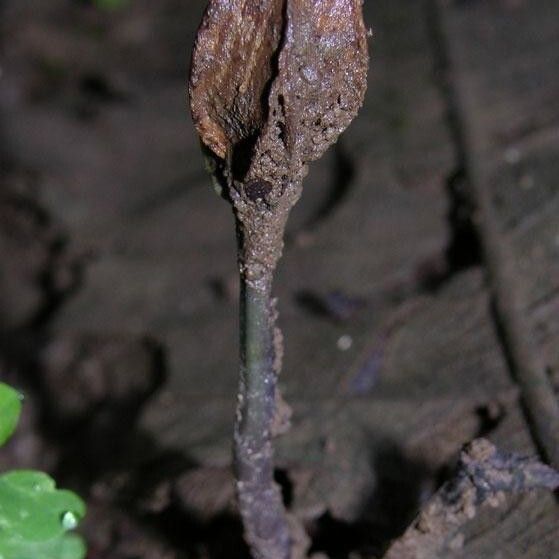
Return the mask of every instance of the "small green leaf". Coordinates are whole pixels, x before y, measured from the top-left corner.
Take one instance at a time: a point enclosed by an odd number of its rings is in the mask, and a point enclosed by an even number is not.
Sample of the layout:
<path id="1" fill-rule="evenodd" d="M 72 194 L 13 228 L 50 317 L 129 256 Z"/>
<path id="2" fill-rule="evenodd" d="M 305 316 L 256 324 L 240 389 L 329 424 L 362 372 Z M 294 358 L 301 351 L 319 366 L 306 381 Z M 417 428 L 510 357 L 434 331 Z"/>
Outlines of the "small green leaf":
<path id="1" fill-rule="evenodd" d="M 17 470 L 0 475 L 0 559 L 85 559 L 86 549 L 83 540 L 78 536 L 68 532 L 78 526 L 85 513 L 85 503 L 71 491 L 57 489 L 54 480 L 49 476 L 41 472 L 26 470 Z M 15 429 L 21 412 L 22 397 L 17 391 L 0 382 L 0 446 L 9 438 Z"/>
<path id="2" fill-rule="evenodd" d="M 84 547 L 80 539 L 69 535 L 68 530 L 75 529 L 85 514 L 85 503 L 71 491 L 57 489 L 54 481 L 46 474 L 34 471 L 19 470 L 0 475 L 0 556 L 12 559 L 62 559 L 81 559 L 84 555 L 83 551 Z"/>
<path id="3" fill-rule="evenodd" d="M 22 541 L 4 540 L 0 539 L 0 557 L 3 559 L 84 559 L 86 556 L 86 548 L 82 538 L 74 534 L 66 534 L 63 536 L 52 540 L 48 542 L 32 543 Z"/>
<path id="4" fill-rule="evenodd" d="M 18 392 L 4 383 L 0 383 L 0 446 L 2 446 L 9 438 L 13 433 L 17 425 L 20 416 L 22 404 L 21 403 L 22 397 Z"/>

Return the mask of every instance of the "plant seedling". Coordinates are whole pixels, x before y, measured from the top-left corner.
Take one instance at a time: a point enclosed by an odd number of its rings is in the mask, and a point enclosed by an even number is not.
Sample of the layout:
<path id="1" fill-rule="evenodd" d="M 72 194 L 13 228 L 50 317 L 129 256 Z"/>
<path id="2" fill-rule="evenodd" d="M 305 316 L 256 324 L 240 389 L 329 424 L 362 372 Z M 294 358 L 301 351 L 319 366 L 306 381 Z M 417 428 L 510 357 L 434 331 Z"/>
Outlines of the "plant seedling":
<path id="1" fill-rule="evenodd" d="M 236 221 L 240 278 L 240 330 L 241 364 L 237 414 L 234 436 L 234 464 L 239 505 L 247 541 L 255 559 L 289 559 L 292 555 L 292 537 L 279 489 L 274 480 L 272 439 L 277 421 L 278 377 L 281 366 L 281 335 L 276 326 L 277 313 L 272 295 L 273 274 L 282 252 L 285 225 L 290 211 L 300 196 L 308 163 L 319 158 L 354 118 L 364 99 L 368 62 L 367 35 L 362 15 L 362 0 L 210 0 L 197 35 L 192 60 L 189 89 L 191 109 L 214 182 L 222 196 L 231 203 Z"/>
<path id="2" fill-rule="evenodd" d="M 84 559 L 86 553 L 84 543 L 80 537 L 70 532 L 78 526 L 85 513 L 85 505 L 81 499 L 71 491 L 57 489 L 54 480 L 44 473 L 30 470 L 16 470 L 0 475 L 0 559 Z M 6 384 L 0 383 L 0 447 L 4 444 L 14 431 L 21 412 L 21 395 Z"/>

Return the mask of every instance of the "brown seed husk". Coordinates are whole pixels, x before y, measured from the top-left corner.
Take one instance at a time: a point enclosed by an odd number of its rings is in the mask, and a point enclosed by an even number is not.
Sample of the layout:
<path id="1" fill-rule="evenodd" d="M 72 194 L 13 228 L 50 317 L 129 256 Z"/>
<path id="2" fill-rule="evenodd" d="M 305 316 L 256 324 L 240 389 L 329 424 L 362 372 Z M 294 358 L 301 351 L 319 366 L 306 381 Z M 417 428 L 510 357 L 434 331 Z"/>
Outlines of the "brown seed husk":
<path id="1" fill-rule="evenodd" d="M 218 156 L 224 160 L 231 147 L 250 137 L 263 127 L 265 117 L 265 89 L 273 76 L 273 57 L 279 45 L 283 23 L 283 0 L 263 0 L 256 2 L 252 0 L 211 0 L 199 29 L 194 47 L 189 88 L 191 108 L 197 130 L 203 142 Z"/>
<path id="2" fill-rule="evenodd" d="M 212 169 L 226 195 L 234 205 L 241 241 L 240 262 L 241 272 L 252 285 L 268 280 L 282 252 L 284 227 L 290 210 L 299 197 L 308 162 L 319 158 L 349 124 L 362 104 L 366 88 L 368 62 L 367 35 L 362 16 L 362 0 L 210 0 L 198 33 L 192 59 L 190 86 L 190 101 L 194 122 L 202 142 L 213 154 Z"/>
<path id="3" fill-rule="evenodd" d="M 366 32 L 362 17 L 361 0 L 211 0 L 198 33 L 192 61 L 190 88 L 190 101 L 195 124 L 202 141 L 221 159 L 225 159 L 228 153 L 249 158 L 248 172 L 240 179 L 265 180 L 274 184 L 302 179 L 305 164 L 320 157 L 352 120 L 362 103 L 365 91 L 368 60 Z M 235 152 L 246 141 L 252 149 L 248 155 L 244 150 Z"/>

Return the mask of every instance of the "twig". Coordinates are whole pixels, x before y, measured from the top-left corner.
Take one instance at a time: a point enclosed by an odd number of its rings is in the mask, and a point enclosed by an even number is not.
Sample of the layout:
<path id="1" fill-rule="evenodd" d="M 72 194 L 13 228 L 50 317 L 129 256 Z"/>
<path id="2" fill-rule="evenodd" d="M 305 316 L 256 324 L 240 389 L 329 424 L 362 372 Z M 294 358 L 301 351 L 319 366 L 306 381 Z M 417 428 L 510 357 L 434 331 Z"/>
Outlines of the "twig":
<path id="1" fill-rule="evenodd" d="M 442 49 L 443 65 L 447 67 L 447 73 L 455 78 L 446 85 L 446 93 L 449 98 L 456 141 L 468 179 L 471 197 L 476 209 L 475 221 L 483 251 L 496 317 L 512 372 L 520 388 L 524 409 L 534 437 L 544 455 L 554 467 L 559 469 L 559 403 L 536 343 L 527 317 L 528 305 L 509 239 L 500 228 L 491 198 L 491 178 L 487 163 L 489 148 L 486 137 L 476 117 L 476 111 L 472 104 L 473 95 L 469 95 L 468 82 L 460 80 L 456 72 L 448 72 L 456 56 L 455 48 L 445 31 L 448 27 L 444 20 L 444 3 L 440 0 L 435 0 L 433 5 L 438 46 Z"/>

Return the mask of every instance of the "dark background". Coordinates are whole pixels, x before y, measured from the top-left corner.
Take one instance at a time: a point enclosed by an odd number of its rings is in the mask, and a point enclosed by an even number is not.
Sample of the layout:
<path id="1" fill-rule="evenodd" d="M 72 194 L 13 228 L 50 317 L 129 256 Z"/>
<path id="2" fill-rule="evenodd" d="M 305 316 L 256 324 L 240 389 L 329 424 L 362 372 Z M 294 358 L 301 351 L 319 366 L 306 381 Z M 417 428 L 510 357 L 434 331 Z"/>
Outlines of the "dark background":
<path id="1" fill-rule="evenodd" d="M 294 412 L 291 431 L 277 442 L 278 477 L 291 510 L 306 522 L 314 551 L 336 558 L 371 557 L 404 529 L 427 497 L 448 475 L 462 444 L 482 434 L 507 450 L 536 453 L 490 302 L 469 186 L 472 162 L 484 171 L 498 228 L 510 244 L 516 277 L 526 293 L 521 307 L 554 382 L 559 385 L 559 3 L 551 0 L 473 0 L 467 1 L 365 0 L 365 18 L 373 32 L 369 91 L 362 112 L 336 146 L 311 168 L 302 199 L 293 213 L 276 285 L 286 350 L 281 386 Z M 185 99 L 189 50 L 205 4 L 203 0 L 131 0 L 118 9 L 69 0 L 5 0 L 0 5 L 2 40 L 0 64 L 0 378 L 26 392 L 25 416 L 15 439 L 0 455 L 0 466 L 44 468 L 89 500 L 89 513 L 84 528 L 92 559 L 245 558 L 233 499 L 230 466 L 231 435 L 237 379 L 237 289 L 234 228 L 230 208 L 214 194 L 204 168 Z M 451 557 L 547 559 L 559 556 L 559 516 L 552 495 L 537 494 L 511 500 L 504 508 L 483 515 L 466 528 L 465 545 Z"/>

